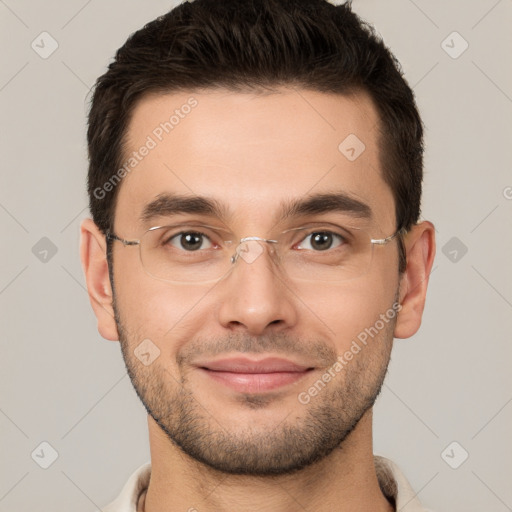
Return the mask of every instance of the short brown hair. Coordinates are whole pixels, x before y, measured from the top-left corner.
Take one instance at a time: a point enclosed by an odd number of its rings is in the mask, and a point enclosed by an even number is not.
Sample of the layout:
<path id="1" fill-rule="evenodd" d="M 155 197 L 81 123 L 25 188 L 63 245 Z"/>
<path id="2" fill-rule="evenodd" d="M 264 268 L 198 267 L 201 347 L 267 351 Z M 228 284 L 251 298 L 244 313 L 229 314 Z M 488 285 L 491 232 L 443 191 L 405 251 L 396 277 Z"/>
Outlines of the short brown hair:
<path id="1" fill-rule="evenodd" d="M 322 92 L 346 94 L 363 90 L 370 95 L 379 113 L 380 125 L 379 147 L 384 180 L 390 187 L 394 196 L 397 229 L 408 229 L 419 220 L 423 166 L 423 129 L 412 91 L 403 77 L 399 63 L 370 26 L 353 13 L 350 2 L 336 6 L 325 0 L 196 0 L 183 3 L 131 35 L 117 53 L 107 72 L 98 79 L 92 97 L 87 137 L 89 154 L 88 189 L 91 213 L 96 224 L 105 233 L 113 228 L 114 216 L 118 186 L 99 197 L 97 192 L 122 165 L 124 140 L 134 105 L 149 93 L 165 93 L 213 88 L 222 88 L 236 92 L 261 91 L 288 85 Z M 401 245 L 400 272 L 404 269 L 405 261 Z"/>

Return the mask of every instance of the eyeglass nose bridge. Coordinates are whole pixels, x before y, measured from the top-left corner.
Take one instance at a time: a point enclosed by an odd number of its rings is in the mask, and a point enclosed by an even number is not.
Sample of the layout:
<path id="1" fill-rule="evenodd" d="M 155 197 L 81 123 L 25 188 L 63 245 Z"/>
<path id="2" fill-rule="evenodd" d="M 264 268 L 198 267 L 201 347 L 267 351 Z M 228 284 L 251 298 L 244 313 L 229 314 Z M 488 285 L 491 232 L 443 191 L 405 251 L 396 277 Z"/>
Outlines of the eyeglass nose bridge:
<path id="1" fill-rule="evenodd" d="M 276 240 L 267 239 L 255 236 L 248 236 L 240 239 L 235 251 L 230 260 L 233 265 L 237 261 L 239 257 L 243 259 L 246 263 L 252 263 L 262 254 L 263 250 L 262 246 L 259 244 L 249 244 L 248 242 L 254 241 L 261 242 L 272 243 L 276 244 L 279 242 Z"/>

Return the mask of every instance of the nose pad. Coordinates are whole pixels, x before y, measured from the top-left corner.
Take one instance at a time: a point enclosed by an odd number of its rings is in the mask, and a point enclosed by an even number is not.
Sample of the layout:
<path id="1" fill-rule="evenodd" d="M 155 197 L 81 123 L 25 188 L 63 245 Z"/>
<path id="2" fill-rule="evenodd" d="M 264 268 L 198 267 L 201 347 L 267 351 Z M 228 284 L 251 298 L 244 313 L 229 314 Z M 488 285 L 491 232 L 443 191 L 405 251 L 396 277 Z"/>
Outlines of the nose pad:
<path id="1" fill-rule="evenodd" d="M 239 244 L 236 249 L 235 253 L 231 259 L 231 263 L 235 263 L 238 258 L 243 259 L 246 263 L 251 264 L 264 252 L 264 248 L 262 242 L 277 243 L 277 241 L 264 239 L 259 237 L 246 237 L 241 239 Z"/>
<path id="2" fill-rule="evenodd" d="M 237 255 L 247 263 L 250 264 L 252 263 L 263 253 L 264 249 L 261 244 L 256 241 L 243 241 L 237 248 Z"/>

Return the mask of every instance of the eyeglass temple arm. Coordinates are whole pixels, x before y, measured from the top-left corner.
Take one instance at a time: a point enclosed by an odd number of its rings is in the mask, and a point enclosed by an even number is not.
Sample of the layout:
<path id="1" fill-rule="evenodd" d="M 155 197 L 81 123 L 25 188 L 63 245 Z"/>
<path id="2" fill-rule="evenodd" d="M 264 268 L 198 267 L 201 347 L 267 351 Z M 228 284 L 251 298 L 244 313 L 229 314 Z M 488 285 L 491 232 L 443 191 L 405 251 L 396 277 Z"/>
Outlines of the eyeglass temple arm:
<path id="1" fill-rule="evenodd" d="M 113 233 L 109 232 L 108 234 L 107 232 L 106 239 L 109 240 L 116 240 L 121 242 L 124 246 L 128 246 L 139 245 L 141 241 L 137 240 L 126 240 L 119 237 Z"/>
<path id="2" fill-rule="evenodd" d="M 371 243 L 377 245 L 384 245 L 388 243 L 398 236 L 406 233 L 406 230 L 403 228 L 401 228 L 393 234 L 385 238 L 381 239 L 371 239 Z"/>

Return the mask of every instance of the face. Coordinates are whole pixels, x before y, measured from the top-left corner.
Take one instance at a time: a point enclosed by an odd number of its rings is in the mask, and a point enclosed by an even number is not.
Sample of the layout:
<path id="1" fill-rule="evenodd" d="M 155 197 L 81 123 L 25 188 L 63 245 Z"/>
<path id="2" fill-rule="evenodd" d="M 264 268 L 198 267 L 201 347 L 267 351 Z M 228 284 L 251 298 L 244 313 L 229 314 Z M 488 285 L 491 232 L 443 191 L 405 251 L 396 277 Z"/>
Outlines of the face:
<path id="1" fill-rule="evenodd" d="M 314 270 L 302 279 L 291 279 L 275 259 L 270 243 L 262 243 L 254 260 L 239 258 L 217 282 L 171 282 L 153 278 L 142 266 L 138 247 L 113 244 L 113 277 L 116 321 L 124 359 L 134 386 L 147 411 L 166 435 L 188 455 L 214 468 L 230 473 L 264 475 L 289 473 L 317 461 L 339 446 L 374 402 L 384 378 L 392 344 L 399 287 L 397 240 L 374 248 L 371 264 L 362 275 L 342 281 L 321 279 Z M 127 134 L 126 159 L 151 139 L 155 144 L 121 182 L 115 214 L 115 234 L 127 240 L 139 239 L 149 227 L 182 223 L 189 225 L 205 224 L 230 233 L 235 241 L 251 236 L 272 239 L 284 231 L 303 226 L 336 226 L 347 222 L 368 232 L 372 238 L 385 238 L 395 232 L 394 200 L 382 177 L 377 142 L 377 114 L 370 100 L 363 93 L 348 97 L 301 90 L 281 89 L 278 94 L 262 95 L 212 91 L 151 96 L 137 104 Z M 217 206 L 217 211 L 182 206 L 178 210 L 162 197 L 174 195 L 205 198 Z M 344 203 L 317 201 L 314 208 L 284 212 L 287 205 L 323 194 L 344 195 Z M 174 250 L 185 251 L 188 247 L 179 236 Z M 216 240 L 192 238 L 212 249 Z M 161 125 L 178 109 L 173 126 Z M 311 237 L 302 242 L 314 251 Z"/>

